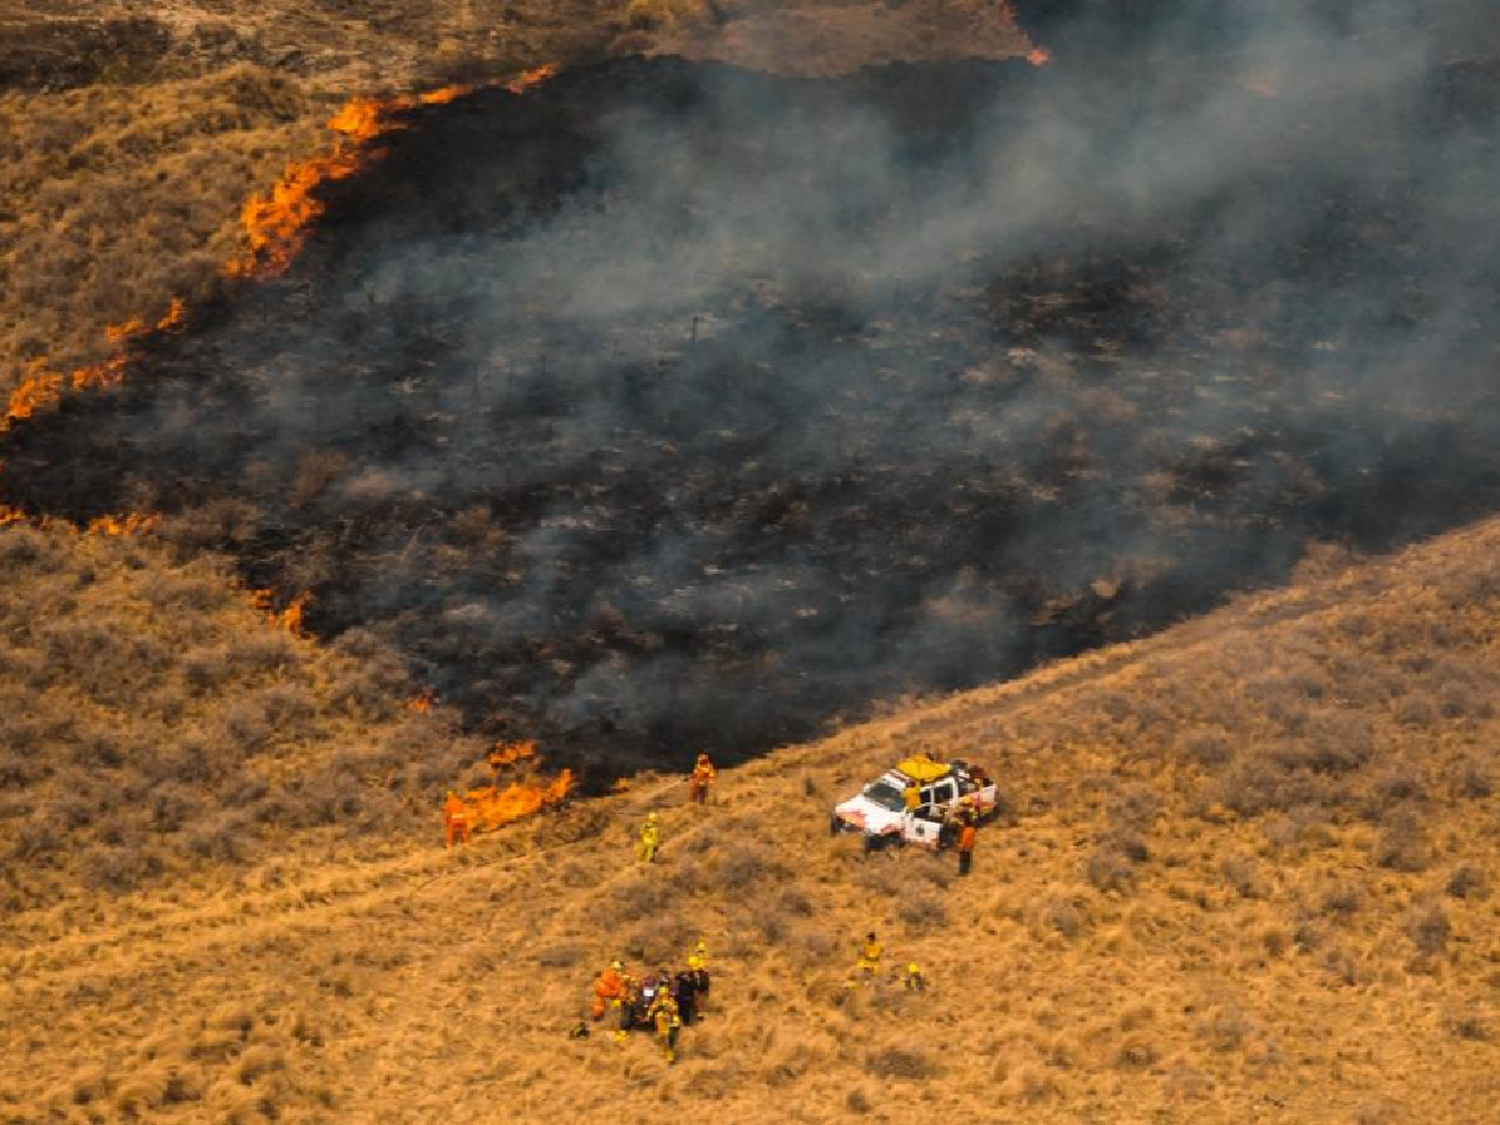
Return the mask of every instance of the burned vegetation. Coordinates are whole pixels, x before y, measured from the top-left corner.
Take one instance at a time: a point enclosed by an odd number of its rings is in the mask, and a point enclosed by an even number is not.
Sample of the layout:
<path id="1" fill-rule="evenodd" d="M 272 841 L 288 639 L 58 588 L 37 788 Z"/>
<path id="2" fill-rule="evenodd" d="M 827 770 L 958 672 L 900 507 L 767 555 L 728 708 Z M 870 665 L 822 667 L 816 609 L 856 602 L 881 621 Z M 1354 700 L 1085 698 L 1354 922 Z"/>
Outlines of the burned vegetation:
<path id="1" fill-rule="evenodd" d="M 1493 361 L 1496 337 L 1495 68 L 1333 54 L 1277 78 L 1176 66 L 1123 76 L 1015 63 L 888 67 L 830 81 L 789 80 L 673 60 L 627 60 L 569 72 L 520 96 L 498 88 L 410 111 L 362 174 L 324 185 L 325 217 L 288 272 L 198 308 L 187 333 L 139 342 L 132 375 L 108 393 L 76 397 L 4 437 L 4 501 L 76 519 L 149 509 L 181 550 L 228 552 L 252 586 L 309 594 L 306 623 L 325 637 L 365 629 L 395 642 L 420 678 L 486 733 L 536 738 L 594 783 L 707 746 L 732 761 L 904 692 L 965 687 L 1206 609 L 1234 589 L 1284 579 L 1314 540 L 1379 550 L 1492 509 L 1500 495 Z"/>

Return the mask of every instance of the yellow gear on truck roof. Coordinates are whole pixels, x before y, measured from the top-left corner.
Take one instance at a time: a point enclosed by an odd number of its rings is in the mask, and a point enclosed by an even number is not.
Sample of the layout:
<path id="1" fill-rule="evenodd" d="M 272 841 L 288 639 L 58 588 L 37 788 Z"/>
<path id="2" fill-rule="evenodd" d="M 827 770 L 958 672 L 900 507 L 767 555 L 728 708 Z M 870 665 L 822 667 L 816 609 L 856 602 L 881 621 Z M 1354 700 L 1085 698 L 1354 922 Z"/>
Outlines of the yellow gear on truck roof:
<path id="1" fill-rule="evenodd" d="M 951 768 L 948 764 L 936 762 L 925 756 L 914 756 L 902 760 L 896 768 L 900 772 L 920 783 L 929 783 L 945 776 L 950 772 Z"/>

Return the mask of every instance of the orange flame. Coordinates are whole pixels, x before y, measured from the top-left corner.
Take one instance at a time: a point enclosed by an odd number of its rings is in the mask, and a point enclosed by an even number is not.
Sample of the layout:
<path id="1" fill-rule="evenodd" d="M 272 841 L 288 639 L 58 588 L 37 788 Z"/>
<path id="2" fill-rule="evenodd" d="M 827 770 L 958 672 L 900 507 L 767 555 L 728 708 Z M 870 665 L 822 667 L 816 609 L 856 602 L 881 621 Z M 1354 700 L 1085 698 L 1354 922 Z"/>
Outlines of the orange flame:
<path id="1" fill-rule="evenodd" d="M 106 515 L 90 521 L 85 530 L 85 534 L 96 535 L 100 534 L 118 537 L 129 537 L 148 533 L 156 529 L 161 521 L 161 517 L 156 515 L 132 513 L 120 517 Z"/>
<path id="2" fill-rule="evenodd" d="M 232 277 L 269 278 L 283 275 L 306 242 L 313 223 L 324 213 L 325 205 L 316 193 L 324 184 L 352 177 L 381 155 L 370 144 L 383 135 L 405 126 L 394 116 L 401 111 L 424 105 L 445 104 L 472 91 L 472 86 L 452 85 L 428 92 L 379 100 L 357 96 L 343 105 L 326 124 L 341 137 L 332 154 L 289 165 L 268 196 L 254 196 L 245 203 L 241 215 L 246 247 L 226 264 L 225 273 Z M 506 83 L 505 88 L 517 94 L 552 76 L 559 68 L 555 62 L 526 72 Z"/>
<path id="3" fill-rule="evenodd" d="M 430 713 L 436 701 L 436 696 L 431 687 L 421 689 L 420 693 L 407 701 L 405 705 L 407 710 L 417 714 L 426 714 Z"/>
<path id="4" fill-rule="evenodd" d="M 571 771 L 565 768 L 550 782 L 544 785 L 513 783 L 503 788 L 498 786 L 469 790 L 465 796 L 473 812 L 473 820 L 478 830 L 492 830 L 557 804 L 564 800 L 575 786 L 575 780 Z"/>
<path id="5" fill-rule="evenodd" d="M 0 433 L 4 433 L 16 423 L 32 416 L 38 411 L 55 403 L 60 397 L 64 379 L 60 374 L 46 369 L 44 360 L 37 360 L 28 365 L 28 374 L 11 393 L 4 414 L 0 416 Z"/>
<path id="6" fill-rule="evenodd" d="M 284 608 L 279 611 L 275 609 L 275 593 L 269 589 L 257 589 L 248 592 L 252 607 L 266 616 L 271 623 L 280 627 L 294 637 L 304 637 L 303 616 L 305 607 L 312 597 L 311 591 L 305 591 L 293 597 Z"/>
<path id="7" fill-rule="evenodd" d="M 28 363 L 28 374 L 11 393 L 4 411 L 0 415 L 0 434 L 5 433 L 17 423 L 57 404 L 67 386 L 80 390 L 112 387 L 123 381 L 129 359 L 128 352 L 122 350 L 108 359 L 75 369 L 66 376 L 50 368 L 45 357 Z M 121 323 L 107 326 L 104 331 L 105 339 L 122 349 L 132 340 L 153 332 L 172 333 L 181 329 L 186 320 L 186 306 L 181 297 L 173 297 L 167 310 L 153 326 L 137 316 Z"/>
<path id="8" fill-rule="evenodd" d="M 305 591 L 293 597 L 288 604 L 275 619 L 278 624 L 292 636 L 300 638 L 304 636 L 304 609 L 313 596 L 310 591 Z"/>
<path id="9" fill-rule="evenodd" d="M 504 84 L 504 89 L 513 94 L 519 95 L 524 93 L 531 88 L 549 79 L 558 73 L 560 69 L 560 64 L 552 62 L 526 71 Z"/>
<path id="10" fill-rule="evenodd" d="M 1053 54 L 1051 50 L 1047 48 L 1039 46 L 1035 46 L 1029 52 L 1027 56 L 1027 60 L 1033 67 L 1040 67 L 1048 64 L 1053 58 Z"/>
<path id="11" fill-rule="evenodd" d="M 488 764 L 497 771 L 502 768 L 535 757 L 536 745 L 534 741 L 519 741 L 508 743 L 496 743 L 494 749 L 487 758 Z"/>
<path id="12" fill-rule="evenodd" d="M 0 528 L 15 524 L 29 522 L 26 514 L 20 510 L 0 503 Z"/>

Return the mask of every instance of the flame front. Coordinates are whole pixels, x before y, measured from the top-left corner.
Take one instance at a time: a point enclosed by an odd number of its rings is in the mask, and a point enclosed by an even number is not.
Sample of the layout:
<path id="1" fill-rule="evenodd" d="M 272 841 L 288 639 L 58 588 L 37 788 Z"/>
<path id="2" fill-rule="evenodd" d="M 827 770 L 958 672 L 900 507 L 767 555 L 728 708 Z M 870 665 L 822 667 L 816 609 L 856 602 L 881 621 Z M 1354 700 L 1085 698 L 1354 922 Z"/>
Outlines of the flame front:
<path id="1" fill-rule="evenodd" d="M 87 526 L 85 533 L 92 535 L 107 535 L 117 537 L 128 537 L 151 532 L 159 526 L 162 517 L 156 515 L 131 513 L 123 516 L 105 516 L 94 519 Z"/>
<path id="2" fill-rule="evenodd" d="M 496 770 L 535 757 L 536 745 L 534 741 L 519 741 L 508 743 L 496 743 L 495 747 L 487 759 L 490 766 Z"/>
<path id="3" fill-rule="evenodd" d="M 556 75 L 560 69 L 560 64 L 552 62 L 526 71 L 504 84 L 504 89 L 513 94 L 519 95 Z"/>
<path id="4" fill-rule="evenodd" d="M 436 696 L 432 689 L 428 687 L 423 689 L 419 694 L 408 700 L 405 705 L 407 710 L 416 714 L 426 714 L 430 713 L 436 701 Z"/>
<path id="5" fill-rule="evenodd" d="M 475 826 L 481 830 L 491 830 L 541 811 L 564 800 L 576 785 L 572 771 L 564 769 L 549 783 L 540 786 L 515 781 L 502 788 L 498 786 L 469 790 L 465 797 L 473 810 Z"/>

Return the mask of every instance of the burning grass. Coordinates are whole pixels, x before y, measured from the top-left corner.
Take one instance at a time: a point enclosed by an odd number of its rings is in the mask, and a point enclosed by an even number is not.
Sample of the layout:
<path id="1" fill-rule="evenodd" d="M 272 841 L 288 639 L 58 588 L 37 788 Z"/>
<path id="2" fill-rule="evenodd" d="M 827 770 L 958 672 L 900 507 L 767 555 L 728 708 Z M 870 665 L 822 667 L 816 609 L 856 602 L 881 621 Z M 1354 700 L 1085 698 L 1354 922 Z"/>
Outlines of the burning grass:
<path id="1" fill-rule="evenodd" d="M 311 597 L 297 623 L 325 636 L 371 627 L 406 654 L 417 678 L 491 736 L 537 737 L 602 789 L 618 774 L 701 748 L 742 755 L 816 731 L 831 715 L 912 690 L 970 684 L 1199 611 L 1237 586 L 1281 580 L 1303 555 L 1386 547 L 1482 510 L 1497 480 L 1482 323 L 1406 316 L 1363 288 L 1372 276 L 1420 292 L 1434 277 L 1420 186 L 1378 178 L 1351 195 L 1335 156 L 1259 122 L 1267 168 L 1141 218 L 1133 198 L 1089 197 L 1038 253 L 977 240 L 951 277 L 942 256 L 893 279 L 868 255 L 926 255 L 904 232 L 986 222 L 1007 207 L 928 214 L 934 176 L 1037 204 L 984 154 L 1051 150 L 1036 123 L 1064 104 L 1078 129 L 1110 132 L 1116 101 L 1025 100 L 1042 76 L 1025 66 L 893 71 L 844 83 L 798 84 L 670 62 L 632 62 L 571 73 L 520 98 L 506 90 L 349 104 L 332 122 L 350 139 L 331 164 L 294 168 L 284 200 L 256 203 L 252 231 L 271 275 L 302 245 L 297 263 L 179 339 L 132 337 L 149 380 L 12 434 L 6 453 L 11 501 L 85 520 L 116 510 L 159 511 L 162 535 L 182 549 L 233 552 L 249 587 Z M 1393 92 L 1412 113 L 1435 113 L 1448 140 L 1485 121 L 1482 102 L 1449 119 L 1453 88 L 1476 89 L 1484 70 L 1455 67 Z M 1241 762 L 1225 806 L 1248 812 L 1288 781 Z M 1384 393 L 1424 347 L 1445 353 L 1440 391 Z M 1406 144 L 1380 112 L 1340 105 L 1365 151 Z M 857 176 L 835 145 L 854 116 L 873 134 Z M 1143 92 L 1132 121 L 1175 113 L 1168 92 Z M 1310 751 L 1313 772 L 1362 747 L 1353 729 L 1343 750 Z M 1203 80 L 1248 116 L 1280 111 Z M 1129 873 L 1107 849 L 1094 875 L 1124 887 Z M 797 253 L 798 237 L 836 248 L 812 263 Z M 1318 670 L 1297 667 L 1299 691 L 1320 692 Z M 1246 214 L 1278 217 L 1242 238 Z M 1442 705 L 1473 706 L 1455 684 Z"/>

